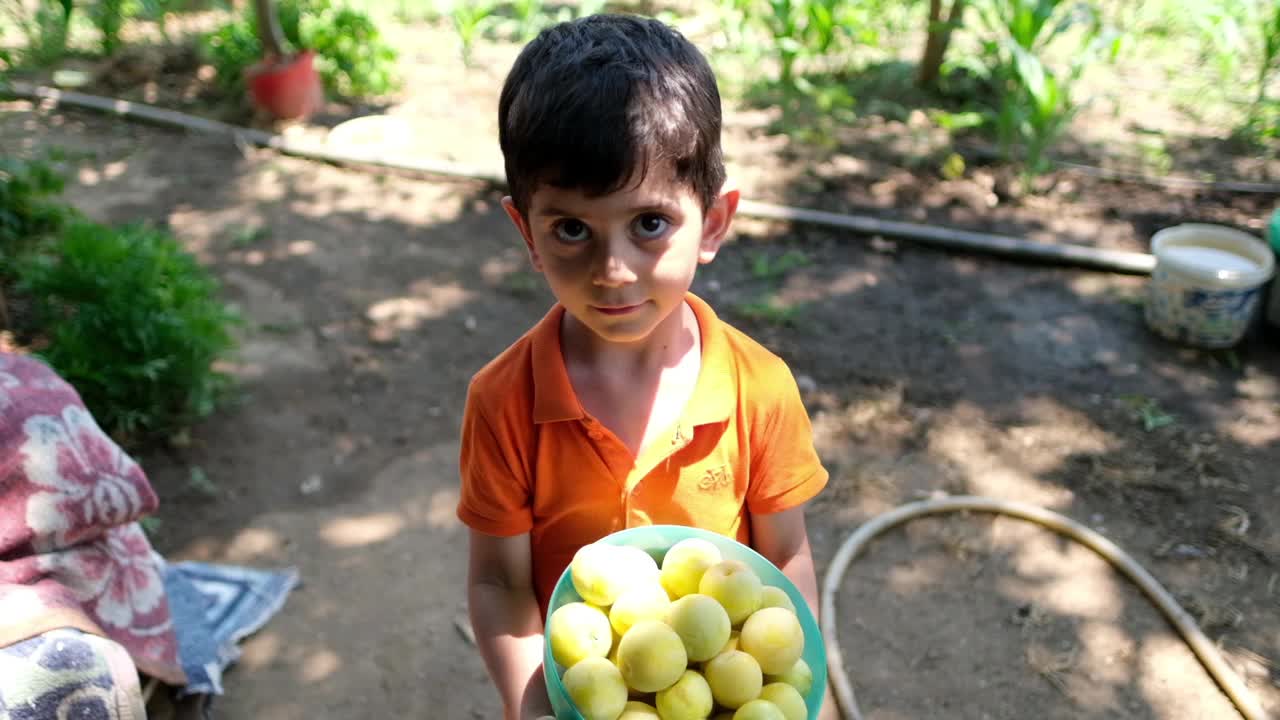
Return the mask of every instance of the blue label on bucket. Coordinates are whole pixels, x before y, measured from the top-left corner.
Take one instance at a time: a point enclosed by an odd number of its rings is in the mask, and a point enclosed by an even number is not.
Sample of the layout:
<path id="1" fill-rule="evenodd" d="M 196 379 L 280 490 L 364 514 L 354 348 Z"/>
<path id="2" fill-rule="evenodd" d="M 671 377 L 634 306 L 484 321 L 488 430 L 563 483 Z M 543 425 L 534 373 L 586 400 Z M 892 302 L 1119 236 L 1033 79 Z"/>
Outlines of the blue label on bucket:
<path id="1" fill-rule="evenodd" d="M 1260 297 L 1260 288 L 1213 290 L 1186 284 L 1158 267 L 1153 276 L 1145 312 L 1148 324 L 1160 334 L 1170 339 L 1196 346 L 1211 348 L 1229 347 L 1239 341 L 1247 329 Z"/>
<path id="2" fill-rule="evenodd" d="M 1184 295 L 1184 307 L 1191 308 L 1200 308 L 1209 313 L 1226 317 L 1233 317 L 1237 314 L 1245 311 L 1258 292 L 1257 288 L 1248 290 L 1232 291 L 1189 290 Z"/>

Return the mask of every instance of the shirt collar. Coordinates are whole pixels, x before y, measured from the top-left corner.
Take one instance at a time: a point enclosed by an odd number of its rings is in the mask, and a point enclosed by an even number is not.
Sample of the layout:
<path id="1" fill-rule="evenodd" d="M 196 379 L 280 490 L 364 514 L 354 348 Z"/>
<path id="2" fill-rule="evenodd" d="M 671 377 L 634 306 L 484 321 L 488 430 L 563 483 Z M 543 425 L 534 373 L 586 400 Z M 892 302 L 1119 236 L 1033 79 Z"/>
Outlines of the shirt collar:
<path id="1" fill-rule="evenodd" d="M 721 422 L 729 418 L 736 403 L 732 358 L 725 328 L 710 305 L 692 293 L 687 293 L 686 299 L 697 319 L 701 335 L 701 363 L 698 378 L 693 392 L 681 417 L 682 423 L 691 426 Z"/>
<path id="2" fill-rule="evenodd" d="M 561 328 L 564 312 L 563 306 L 556 304 L 535 327 L 531 334 L 531 358 L 534 387 L 533 419 L 535 423 L 542 423 L 581 419 L 585 417 L 585 412 L 578 400 L 568 376 L 561 345 Z"/>
<path id="3" fill-rule="evenodd" d="M 712 308 L 702 299 L 691 293 L 686 293 L 686 301 L 694 312 L 701 333 L 701 364 L 694 390 L 681 417 L 681 425 L 694 426 L 728 420 L 735 402 L 730 348 L 723 325 Z M 538 424 L 552 422 L 583 419 L 586 415 L 573 389 L 567 373 L 561 342 L 561 329 L 564 307 L 557 303 L 531 331 L 531 358 L 534 387 L 533 421 Z"/>

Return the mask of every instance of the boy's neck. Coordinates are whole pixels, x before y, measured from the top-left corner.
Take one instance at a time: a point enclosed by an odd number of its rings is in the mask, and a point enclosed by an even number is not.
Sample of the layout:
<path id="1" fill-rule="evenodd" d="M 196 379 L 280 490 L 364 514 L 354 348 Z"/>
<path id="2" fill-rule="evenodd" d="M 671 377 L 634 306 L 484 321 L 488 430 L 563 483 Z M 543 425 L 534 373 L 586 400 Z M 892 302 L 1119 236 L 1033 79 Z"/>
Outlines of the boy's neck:
<path id="1" fill-rule="evenodd" d="M 692 351 L 700 351 L 700 330 L 696 316 L 687 302 L 683 302 L 674 310 L 644 339 L 631 343 L 617 343 L 604 341 L 568 313 L 564 314 L 561 325 L 562 351 L 566 365 L 588 368 L 594 373 L 629 376 L 639 373 L 649 373 L 677 366 Z"/>

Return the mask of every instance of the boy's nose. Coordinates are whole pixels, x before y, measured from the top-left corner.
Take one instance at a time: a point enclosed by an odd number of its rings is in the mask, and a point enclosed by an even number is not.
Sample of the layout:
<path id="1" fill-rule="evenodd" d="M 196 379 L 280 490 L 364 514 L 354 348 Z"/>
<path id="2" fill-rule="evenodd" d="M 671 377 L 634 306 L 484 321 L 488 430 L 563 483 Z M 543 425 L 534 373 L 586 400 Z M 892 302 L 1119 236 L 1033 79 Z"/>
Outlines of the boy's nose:
<path id="1" fill-rule="evenodd" d="M 635 281 L 636 275 L 632 268 L 627 256 L 628 247 L 625 239 L 617 240 L 611 239 L 602 244 L 600 251 L 593 278 L 594 284 L 604 287 L 619 287 Z"/>

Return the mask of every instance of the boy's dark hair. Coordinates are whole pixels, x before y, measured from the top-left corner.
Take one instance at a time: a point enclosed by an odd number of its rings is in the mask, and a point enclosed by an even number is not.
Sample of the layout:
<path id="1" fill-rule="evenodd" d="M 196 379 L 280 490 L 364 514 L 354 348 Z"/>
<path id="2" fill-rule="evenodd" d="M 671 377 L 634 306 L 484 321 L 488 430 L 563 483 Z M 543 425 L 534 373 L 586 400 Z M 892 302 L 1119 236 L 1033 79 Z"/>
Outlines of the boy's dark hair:
<path id="1" fill-rule="evenodd" d="M 547 28 L 521 51 L 505 81 L 499 103 L 499 134 L 509 188 L 516 207 L 526 216 L 533 192 L 541 184 L 577 189 L 595 197 L 614 192 L 631 180 L 642 181 L 652 163 L 670 163 L 679 182 L 689 185 L 705 210 L 714 202 L 726 177 L 720 144 L 721 104 L 714 74 L 704 56 L 680 33 L 660 21 L 621 15 L 596 15 Z"/>

